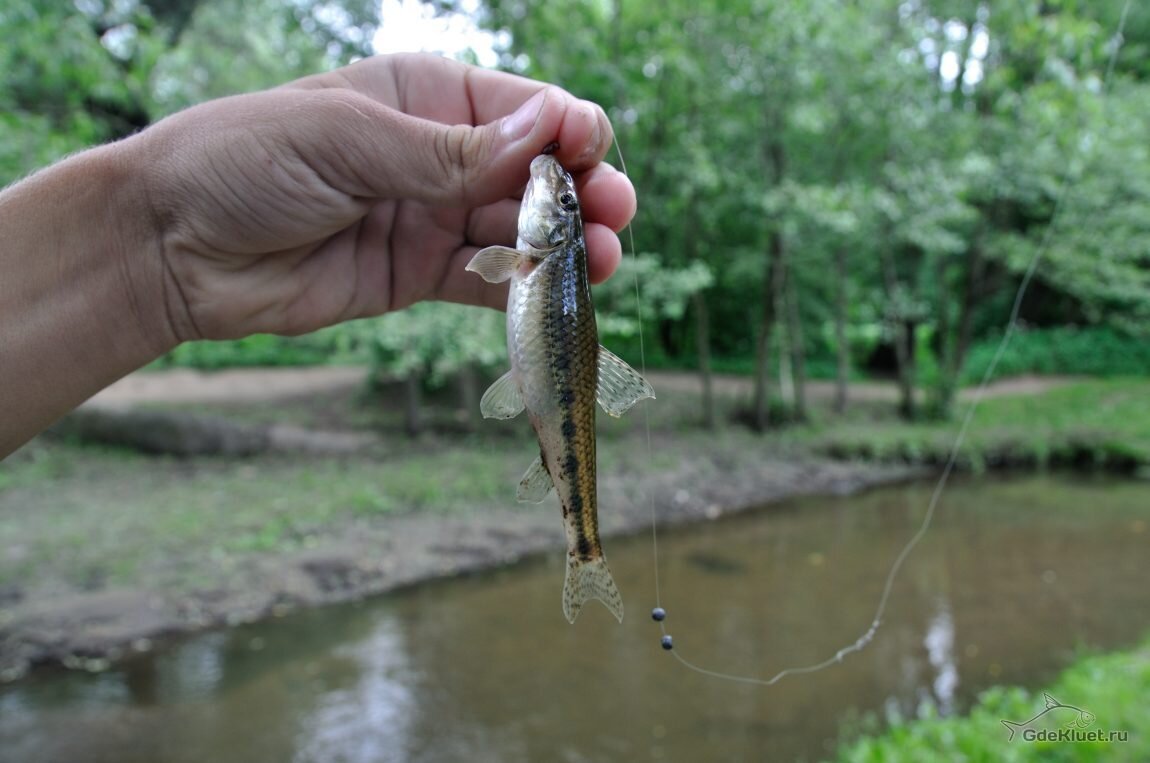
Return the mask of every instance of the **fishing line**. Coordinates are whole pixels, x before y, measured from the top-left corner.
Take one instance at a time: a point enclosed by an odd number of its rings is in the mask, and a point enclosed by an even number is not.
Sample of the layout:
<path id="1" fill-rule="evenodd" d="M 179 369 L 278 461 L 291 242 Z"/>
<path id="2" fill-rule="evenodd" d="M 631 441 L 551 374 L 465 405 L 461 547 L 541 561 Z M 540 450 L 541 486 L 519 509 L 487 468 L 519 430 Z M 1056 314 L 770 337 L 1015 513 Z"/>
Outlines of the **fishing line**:
<path id="1" fill-rule="evenodd" d="M 633 226 L 629 223 L 626 229 L 632 262 L 635 266 L 633 275 L 640 356 L 640 373 L 645 379 L 647 375 L 643 326 L 643 317 L 637 253 L 634 240 Z M 656 513 L 653 494 L 647 490 L 652 542 L 654 569 L 654 582 L 656 611 L 662 611 L 661 604 L 659 570 L 658 539 Z M 648 463 L 652 462 L 653 449 L 652 445 L 649 406 L 645 405 L 642 408 L 644 420 Z M 614 140 L 614 146 L 623 174 L 630 178 L 618 140 Z"/>
<path id="2" fill-rule="evenodd" d="M 687 660 L 673 644 L 665 624 L 666 612 L 661 605 L 657 540 L 657 523 L 653 495 L 648 493 L 652 530 L 656 606 L 651 615 L 658 624 L 662 635 L 661 644 L 681 664 L 691 670 L 717 679 L 753 685 L 771 686 L 788 676 L 818 672 L 865 648 L 874 638 L 880 628 L 898 575 L 903 565 L 928 531 L 977 411 L 996 370 L 1017 329 L 1022 304 L 1040 262 L 1048 250 L 1071 187 L 1071 162 L 1067 162 L 1055 199 L 1050 222 L 1028 263 L 1015 294 L 1006 328 L 967 408 L 943 469 L 936 483 L 920 526 L 897 555 L 889 570 L 871 624 L 854 642 L 841 648 L 831 656 L 817 663 L 783 669 L 768 679 L 721 672 L 699 666 Z M 1104 76 L 1101 91 L 1105 98 L 1110 86 L 1118 55 L 1124 42 L 1124 32 L 1132 0 L 1125 1 L 1113 39 L 1113 47 Z M 637 267 L 634 274 L 642 374 L 646 374 L 640 286 Z M 652 453 L 649 411 L 644 405 L 648 459 Z M 1079 158 L 1085 150 L 1082 140 L 1077 140 L 1072 158 Z M 637 261 L 632 228 L 627 226 L 632 258 Z M 628 174 L 617 140 L 616 149 L 623 172 Z"/>

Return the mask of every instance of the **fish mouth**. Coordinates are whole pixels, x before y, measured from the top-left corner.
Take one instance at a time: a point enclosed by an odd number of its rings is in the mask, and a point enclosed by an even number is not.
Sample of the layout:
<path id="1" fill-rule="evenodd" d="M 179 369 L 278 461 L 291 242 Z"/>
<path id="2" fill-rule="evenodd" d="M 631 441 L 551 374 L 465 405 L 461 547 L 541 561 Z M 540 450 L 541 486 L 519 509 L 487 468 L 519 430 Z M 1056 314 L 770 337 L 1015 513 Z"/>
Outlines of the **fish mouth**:
<path id="1" fill-rule="evenodd" d="M 556 196 L 571 183 L 570 177 L 554 157 L 547 154 L 540 154 L 533 159 L 530 166 L 530 177 L 521 206 L 518 230 L 519 238 L 534 251 L 544 253 L 554 251 L 564 245 L 565 240 L 555 240 L 562 229 L 562 213 L 555 200 Z"/>
<path id="2" fill-rule="evenodd" d="M 566 174 L 562 167 L 554 156 L 550 154 L 540 154 L 533 159 L 530 166 L 531 175 L 533 180 L 545 179 L 552 183 L 557 183 L 563 179 Z"/>

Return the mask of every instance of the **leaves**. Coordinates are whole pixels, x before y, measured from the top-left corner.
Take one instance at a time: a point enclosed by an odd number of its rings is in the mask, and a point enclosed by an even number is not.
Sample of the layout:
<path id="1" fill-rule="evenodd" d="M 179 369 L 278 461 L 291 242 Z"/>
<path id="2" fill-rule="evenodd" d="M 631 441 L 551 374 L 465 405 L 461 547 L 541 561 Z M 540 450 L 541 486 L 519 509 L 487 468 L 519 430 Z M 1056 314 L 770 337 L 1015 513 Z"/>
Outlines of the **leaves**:
<path id="1" fill-rule="evenodd" d="M 368 352 L 377 370 L 400 377 L 413 375 L 435 386 L 441 385 L 466 366 L 472 365 L 485 368 L 497 368 L 506 364 L 506 344 L 503 314 L 491 310 L 452 304 L 423 302 L 404 310 L 377 318 L 351 322 L 330 330 L 339 332 L 348 343 L 349 352 Z"/>

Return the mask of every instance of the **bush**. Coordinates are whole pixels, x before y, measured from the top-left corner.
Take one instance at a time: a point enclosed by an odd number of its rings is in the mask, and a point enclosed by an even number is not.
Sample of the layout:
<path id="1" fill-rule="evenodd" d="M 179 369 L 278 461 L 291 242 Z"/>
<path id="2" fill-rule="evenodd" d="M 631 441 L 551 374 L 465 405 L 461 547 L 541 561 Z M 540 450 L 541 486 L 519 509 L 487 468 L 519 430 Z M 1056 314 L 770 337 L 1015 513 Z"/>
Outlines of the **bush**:
<path id="1" fill-rule="evenodd" d="M 1002 719 L 1027 720 L 1044 706 L 1043 691 L 1030 692 L 1019 688 L 995 687 L 983 693 L 967 716 L 942 718 L 928 705 L 916 720 L 891 718 L 887 731 L 877 736 L 862 736 L 840 746 L 836 759 L 842 763 L 874 763 L 974 761 L 1141 761 L 1150 760 L 1150 719 L 1145 710 L 1150 700 L 1150 643 L 1134 651 L 1084 658 L 1066 670 L 1046 693 L 1065 703 L 1089 710 L 1097 719 L 1089 728 L 1129 732 L 1126 742 L 1038 742 L 1008 741 Z"/>
<path id="2" fill-rule="evenodd" d="M 212 370 L 236 367 L 269 366 L 298 366 L 321 365 L 329 362 L 339 349 L 333 335 L 325 332 L 319 332 L 299 337 L 287 337 L 264 334 L 253 335 L 242 339 L 221 341 L 199 341 L 182 344 L 155 362 L 152 366 L 160 368 L 183 367 Z"/>
<path id="3" fill-rule="evenodd" d="M 1150 375 L 1150 341 L 1128 335 L 1107 327 L 1066 327 L 1017 330 L 991 378 L 1000 378 L 1022 374 L 1114 376 L 1125 375 Z M 962 373 L 962 383 L 971 384 L 980 381 L 998 348 L 1001 336 L 976 343 L 971 349 Z"/>

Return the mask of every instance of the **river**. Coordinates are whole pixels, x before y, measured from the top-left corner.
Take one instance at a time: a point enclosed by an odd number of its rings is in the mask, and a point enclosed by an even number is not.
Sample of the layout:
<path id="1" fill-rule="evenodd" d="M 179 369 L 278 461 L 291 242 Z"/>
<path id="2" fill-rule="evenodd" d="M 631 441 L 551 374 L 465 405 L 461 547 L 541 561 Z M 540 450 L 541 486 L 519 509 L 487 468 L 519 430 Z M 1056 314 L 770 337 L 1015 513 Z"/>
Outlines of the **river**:
<path id="1" fill-rule="evenodd" d="M 727 682 L 689 671 L 659 647 L 660 631 L 648 615 L 655 602 L 651 537 L 607 540 L 608 555 L 628 610 L 623 626 L 592 601 L 572 627 L 561 614 L 562 555 L 472 577 L 426 585 L 369 601 L 296 613 L 273 621 L 185 638 L 97 674 L 45 669 L 0 690 L 0 761 L 112 763 L 312 761 L 759 761 L 818 760 L 832 755 L 840 735 L 865 714 L 912 713 L 926 701 L 945 713 L 963 712 L 980 690 L 999 683 L 1039 687 L 1074 659 L 1077 649 L 1125 648 L 1150 631 L 1150 521 L 1145 482 L 1040 476 L 957 480 L 946 493 L 933 526 L 898 577 L 882 627 L 870 647 L 821 672 L 785 678 L 772 688 Z M 660 582 L 667 629 L 681 655 L 709 669 L 762 678 L 785 667 L 818 662 L 856 639 L 869 625 L 889 565 L 920 522 L 933 485 L 911 484 L 853 496 L 794 500 L 709 524 L 676 528 L 659 536 Z"/>

